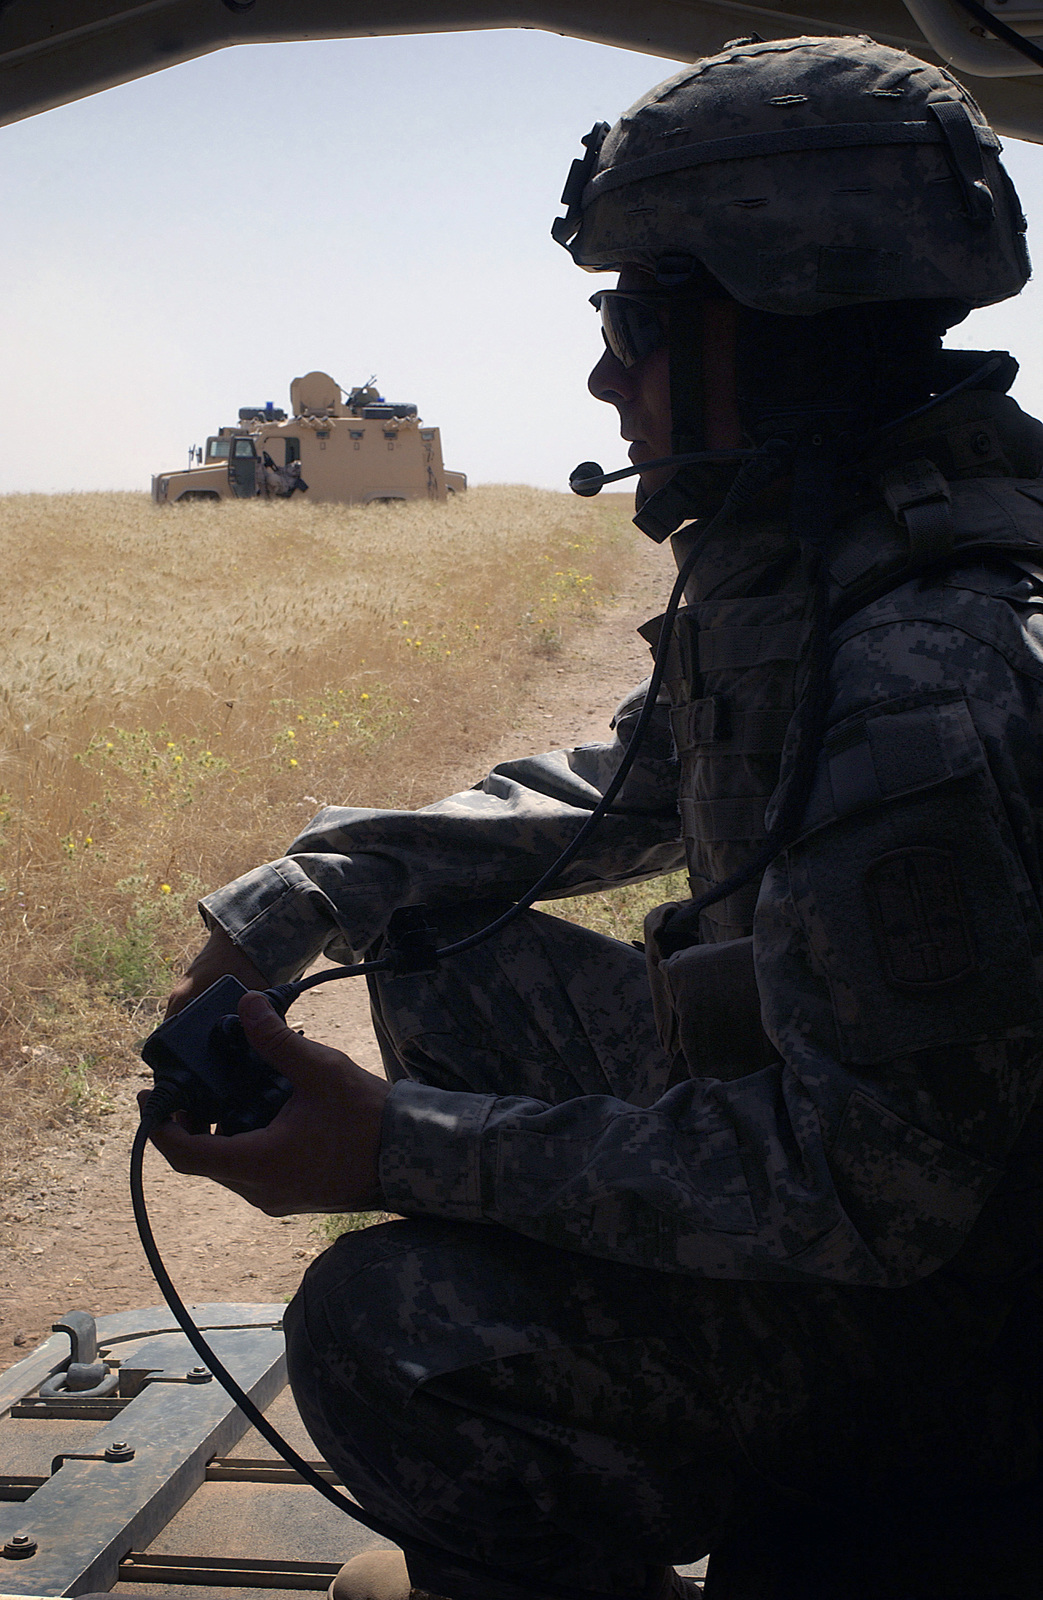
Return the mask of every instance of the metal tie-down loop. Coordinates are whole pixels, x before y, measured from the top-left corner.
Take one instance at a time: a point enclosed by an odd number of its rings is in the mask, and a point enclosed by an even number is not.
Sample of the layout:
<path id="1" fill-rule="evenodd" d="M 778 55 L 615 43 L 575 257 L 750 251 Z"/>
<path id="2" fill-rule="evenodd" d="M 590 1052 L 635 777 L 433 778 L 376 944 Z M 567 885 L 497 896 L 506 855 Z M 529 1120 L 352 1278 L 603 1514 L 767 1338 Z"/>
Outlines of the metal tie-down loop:
<path id="1" fill-rule="evenodd" d="M 38 1392 L 41 1399 L 53 1399 L 60 1395 L 73 1395 L 84 1398 L 98 1398 L 113 1394 L 117 1388 L 118 1374 L 97 1357 L 97 1333 L 95 1320 L 88 1312 L 71 1311 L 52 1326 L 52 1331 L 68 1333 L 72 1352 L 61 1370 L 53 1374 L 41 1384 Z"/>

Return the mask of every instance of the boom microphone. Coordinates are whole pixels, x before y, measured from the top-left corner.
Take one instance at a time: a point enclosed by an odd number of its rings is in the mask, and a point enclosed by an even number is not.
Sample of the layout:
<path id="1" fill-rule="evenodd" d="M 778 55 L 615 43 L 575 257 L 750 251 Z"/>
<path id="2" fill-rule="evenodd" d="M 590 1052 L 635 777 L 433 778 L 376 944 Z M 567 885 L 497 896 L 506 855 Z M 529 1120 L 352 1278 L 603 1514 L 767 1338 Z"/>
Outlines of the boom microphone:
<path id="1" fill-rule="evenodd" d="M 733 450 L 693 452 L 669 456 L 648 461 L 606 474 L 598 463 L 588 461 L 579 464 L 570 474 L 569 483 L 573 492 L 583 497 L 593 497 L 606 485 L 654 469 L 670 466 L 679 466 L 703 462 L 719 462 L 740 461 L 764 453 L 755 449 Z"/>
<path id="2" fill-rule="evenodd" d="M 569 485 L 573 492 L 584 497 L 591 497 L 599 493 L 604 484 L 610 480 L 598 463 L 587 461 L 577 465 L 570 474 Z M 625 472 L 617 476 L 626 476 Z"/>

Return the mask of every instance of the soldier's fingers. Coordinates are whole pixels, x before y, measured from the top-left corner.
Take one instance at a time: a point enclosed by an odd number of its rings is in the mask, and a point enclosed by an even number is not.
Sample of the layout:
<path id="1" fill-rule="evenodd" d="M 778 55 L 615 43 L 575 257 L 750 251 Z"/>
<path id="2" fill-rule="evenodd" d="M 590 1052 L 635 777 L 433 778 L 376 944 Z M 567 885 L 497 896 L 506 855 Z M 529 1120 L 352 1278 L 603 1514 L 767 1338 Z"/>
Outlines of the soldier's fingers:
<path id="1" fill-rule="evenodd" d="M 151 1141 L 174 1170 L 185 1175 L 203 1176 L 230 1187 L 238 1183 L 249 1183 L 257 1166 L 265 1130 L 239 1134 L 233 1138 L 202 1132 L 192 1132 L 174 1118 L 154 1127 L 150 1134 Z"/>
<path id="2" fill-rule="evenodd" d="M 332 1078 L 347 1068 L 349 1072 L 360 1070 L 350 1058 L 330 1047 L 304 1037 L 293 1030 L 277 1013 L 262 993 L 249 993 L 240 1000 L 238 1010 L 247 1041 L 265 1060 L 275 1067 L 298 1088 L 312 1087 L 328 1091 L 332 1086 Z"/>

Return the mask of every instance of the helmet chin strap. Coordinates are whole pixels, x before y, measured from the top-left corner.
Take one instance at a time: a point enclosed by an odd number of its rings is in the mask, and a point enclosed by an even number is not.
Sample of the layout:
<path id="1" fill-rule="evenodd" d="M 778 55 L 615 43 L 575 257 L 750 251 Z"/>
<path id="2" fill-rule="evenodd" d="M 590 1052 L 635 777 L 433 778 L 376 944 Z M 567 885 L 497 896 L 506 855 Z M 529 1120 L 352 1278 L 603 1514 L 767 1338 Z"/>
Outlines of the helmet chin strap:
<path id="1" fill-rule="evenodd" d="M 678 469 L 662 487 L 648 494 L 639 486 L 634 523 L 655 542 L 663 542 L 685 521 L 717 513 L 743 460 L 764 452 L 755 448 L 707 448 L 708 442 L 729 443 L 744 436 L 736 404 L 736 320 L 741 308 L 721 290 L 716 293 L 679 294 L 669 302 L 669 367 L 671 440 Z"/>

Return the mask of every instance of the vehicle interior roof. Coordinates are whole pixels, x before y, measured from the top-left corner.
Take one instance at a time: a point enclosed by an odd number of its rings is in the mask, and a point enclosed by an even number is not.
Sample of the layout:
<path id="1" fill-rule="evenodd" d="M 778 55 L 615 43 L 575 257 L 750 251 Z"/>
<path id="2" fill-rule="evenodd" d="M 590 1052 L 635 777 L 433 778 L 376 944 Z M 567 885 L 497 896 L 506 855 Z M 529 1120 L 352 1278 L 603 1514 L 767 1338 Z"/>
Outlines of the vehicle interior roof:
<path id="1" fill-rule="evenodd" d="M 0 0 L 0 124 L 5 124 L 234 44 L 517 27 L 542 29 L 675 60 L 690 60 L 719 49 L 726 41 L 752 31 L 768 39 L 804 33 L 862 33 L 940 63 L 902 0 L 813 0 L 813 4 L 743 4 L 736 0 L 553 0 L 273 0 Z M 962 77 L 998 131 L 1043 143 L 1043 73 L 1026 68 L 1020 76 Z"/>

